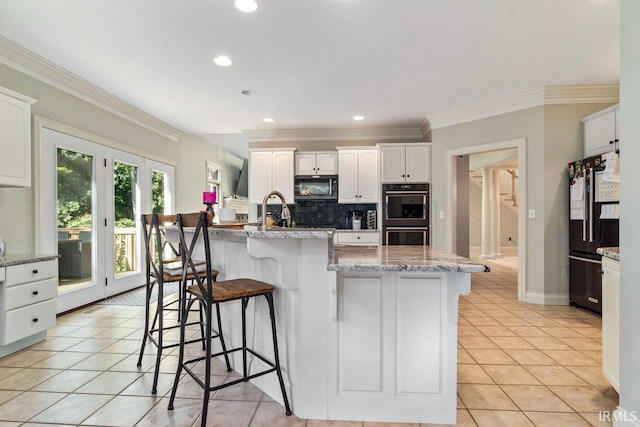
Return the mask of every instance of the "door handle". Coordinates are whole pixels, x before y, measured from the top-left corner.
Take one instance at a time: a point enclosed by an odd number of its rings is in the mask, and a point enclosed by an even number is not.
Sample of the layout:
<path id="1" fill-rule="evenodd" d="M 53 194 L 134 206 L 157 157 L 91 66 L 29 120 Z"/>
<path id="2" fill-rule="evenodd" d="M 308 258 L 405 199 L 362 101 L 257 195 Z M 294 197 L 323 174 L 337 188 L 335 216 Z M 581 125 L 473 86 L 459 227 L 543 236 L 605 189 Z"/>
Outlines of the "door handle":
<path id="1" fill-rule="evenodd" d="M 602 261 L 579 257 L 571 255 L 569 255 L 568 258 L 571 259 L 579 261 L 597 264 L 602 264 Z"/>
<path id="2" fill-rule="evenodd" d="M 594 197 L 593 195 L 595 190 L 594 183 L 594 172 L 593 168 L 590 168 L 590 181 L 589 204 L 589 242 L 593 242 L 593 207 Z"/>

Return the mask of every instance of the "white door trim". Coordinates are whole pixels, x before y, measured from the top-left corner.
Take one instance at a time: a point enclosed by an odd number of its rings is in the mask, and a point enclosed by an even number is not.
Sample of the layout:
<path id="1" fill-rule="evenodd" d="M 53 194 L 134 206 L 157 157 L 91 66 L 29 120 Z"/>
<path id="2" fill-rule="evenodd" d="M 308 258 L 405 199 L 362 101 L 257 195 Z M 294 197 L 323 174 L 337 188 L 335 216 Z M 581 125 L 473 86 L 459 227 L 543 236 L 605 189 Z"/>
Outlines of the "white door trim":
<path id="1" fill-rule="evenodd" d="M 526 180 L 527 176 L 526 165 L 526 137 L 517 139 L 509 140 L 447 150 L 446 155 L 446 210 L 448 214 L 445 218 L 446 248 L 447 252 L 454 252 L 456 248 L 454 247 L 455 237 L 454 220 L 457 216 L 455 199 L 456 177 L 456 167 L 455 160 L 456 156 L 513 148 L 517 148 L 518 162 L 518 236 L 518 301 L 526 301 L 526 268 L 527 252 L 526 215 L 527 209 Z"/>
<path id="2" fill-rule="evenodd" d="M 123 160 L 128 159 L 139 167 L 140 200 L 138 204 L 143 212 L 151 212 L 151 172 L 155 170 L 167 174 L 168 178 L 166 185 L 170 193 L 165 201 L 165 208 L 172 212 L 175 207 L 174 183 L 175 177 L 174 166 L 177 161 L 164 158 L 107 138 L 103 137 L 39 116 L 34 116 L 34 176 L 33 183 L 35 216 L 34 220 L 36 253 L 57 253 L 55 227 L 50 226 L 57 223 L 55 201 L 52 208 L 51 196 L 55 197 L 56 189 L 51 187 L 51 183 L 46 181 L 47 177 L 55 174 L 54 167 L 55 152 L 43 153 L 42 134 L 44 129 L 48 129 L 65 134 L 80 140 L 85 140 L 100 146 L 102 154 L 115 150 L 122 152 L 115 157 Z M 93 266 L 95 277 L 104 279 L 106 274 L 104 262 Z M 138 250 L 138 257 L 140 264 L 140 275 L 144 276 L 142 247 L 140 243 Z M 66 311 L 74 307 L 58 306 L 58 312 Z M 104 200 L 100 200 L 98 210 L 104 212 Z M 96 233 L 104 233 L 104 227 L 96 227 Z M 104 168 L 96 168 L 100 174 L 105 173 Z M 134 161 L 135 157 L 141 158 L 139 162 Z M 135 218 L 138 226 L 139 218 Z M 104 241 L 104 235 L 100 240 Z M 141 286 L 144 280 L 140 280 Z M 111 281 L 116 284 L 116 280 Z"/>

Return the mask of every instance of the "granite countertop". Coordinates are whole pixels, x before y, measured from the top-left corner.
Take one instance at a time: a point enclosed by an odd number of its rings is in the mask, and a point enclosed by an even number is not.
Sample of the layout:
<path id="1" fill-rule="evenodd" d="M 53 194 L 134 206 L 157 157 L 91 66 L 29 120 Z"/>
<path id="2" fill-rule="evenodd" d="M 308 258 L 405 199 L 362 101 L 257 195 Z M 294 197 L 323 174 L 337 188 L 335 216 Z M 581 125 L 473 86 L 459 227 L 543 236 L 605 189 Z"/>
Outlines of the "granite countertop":
<path id="1" fill-rule="evenodd" d="M 333 256 L 328 266 L 328 270 L 335 271 L 397 271 L 420 272 L 487 272 L 491 270 L 487 266 L 453 254 L 433 249 L 428 246 L 346 246 L 342 247 L 334 247 Z"/>
<path id="2" fill-rule="evenodd" d="M 355 232 L 376 233 L 381 231 L 378 229 L 355 229 L 348 228 L 350 229 L 336 229 L 337 232 L 344 233 Z"/>
<path id="3" fill-rule="evenodd" d="M 619 247 L 602 247 L 604 248 L 599 248 L 597 249 L 597 253 L 602 255 L 605 257 L 618 261 L 620 260 L 620 256 Z"/>
<path id="4" fill-rule="evenodd" d="M 248 225 L 243 228 L 222 228 L 212 227 L 208 229 L 209 235 L 219 235 L 268 239 L 325 239 L 332 238 L 335 228 L 314 228 L 292 227 L 272 227 L 263 232 L 260 226 L 252 226 Z M 190 228 L 184 228 L 187 230 Z"/>
<path id="5" fill-rule="evenodd" d="M 53 255 L 43 254 L 4 254 L 0 256 L 0 267 L 5 267 L 7 266 L 24 264 L 41 261 L 44 261 L 58 258 L 60 256 L 57 254 Z"/>

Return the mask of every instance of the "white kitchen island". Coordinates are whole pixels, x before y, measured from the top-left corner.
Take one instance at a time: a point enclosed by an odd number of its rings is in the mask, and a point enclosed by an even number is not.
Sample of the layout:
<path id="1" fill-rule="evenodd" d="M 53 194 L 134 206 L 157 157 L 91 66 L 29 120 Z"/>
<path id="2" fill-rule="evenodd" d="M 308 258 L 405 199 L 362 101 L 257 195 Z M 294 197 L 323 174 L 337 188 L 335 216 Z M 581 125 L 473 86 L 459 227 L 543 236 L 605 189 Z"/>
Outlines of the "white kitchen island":
<path id="1" fill-rule="evenodd" d="M 470 293 L 470 273 L 488 271 L 484 265 L 422 246 L 334 247 L 332 241 L 333 229 L 230 230 L 210 229 L 212 263 L 220 272 L 218 280 L 249 276 L 276 285 L 275 300 L 281 365 L 293 413 L 300 418 L 315 419 L 456 424 L 456 380 L 458 296 Z M 257 350 L 271 358 L 273 354 L 266 302 L 259 300 L 251 312 L 250 341 Z M 222 319 L 225 338 L 236 345 L 240 338 L 239 302 L 222 306 Z M 281 395 L 276 375 L 268 375 L 253 379 L 253 383 L 281 403 Z M 261 362 L 257 359 L 252 362 L 257 370 Z M 242 366 L 235 359 L 234 366 Z"/>

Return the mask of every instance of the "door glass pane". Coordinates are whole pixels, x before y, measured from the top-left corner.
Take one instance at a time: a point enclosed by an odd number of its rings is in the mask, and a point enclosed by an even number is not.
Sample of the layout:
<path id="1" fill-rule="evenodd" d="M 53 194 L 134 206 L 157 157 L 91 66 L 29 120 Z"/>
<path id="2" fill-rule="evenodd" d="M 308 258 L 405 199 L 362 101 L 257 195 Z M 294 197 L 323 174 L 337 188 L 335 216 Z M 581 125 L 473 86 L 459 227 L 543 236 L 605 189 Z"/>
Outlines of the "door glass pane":
<path id="1" fill-rule="evenodd" d="M 136 235 L 136 229 L 138 178 L 138 168 L 131 165 L 114 161 L 114 244 L 115 276 L 126 273 L 137 271 L 137 267 L 138 263 L 136 246 L 137 242 Z"/>
<path id="2" fill-rule="evenodd" d="M 165 202 L 166 198 L 165 195 L 168 186 L 168 182 L 166 174 L 158 171 L 152 171 L 152 209 L 153 213 L 161 213 L 159 214 L 169 213 L 165 209 Z"/>
<path id="3" fill-rule="evenodd" d="M 92 265 L 93 207 L 92 203 L 93 173 L 93 156 L 64 149 L 57 148 L 57 214 L 59 266 L 59 290 L 63 292 L 92 282 Z"/>

